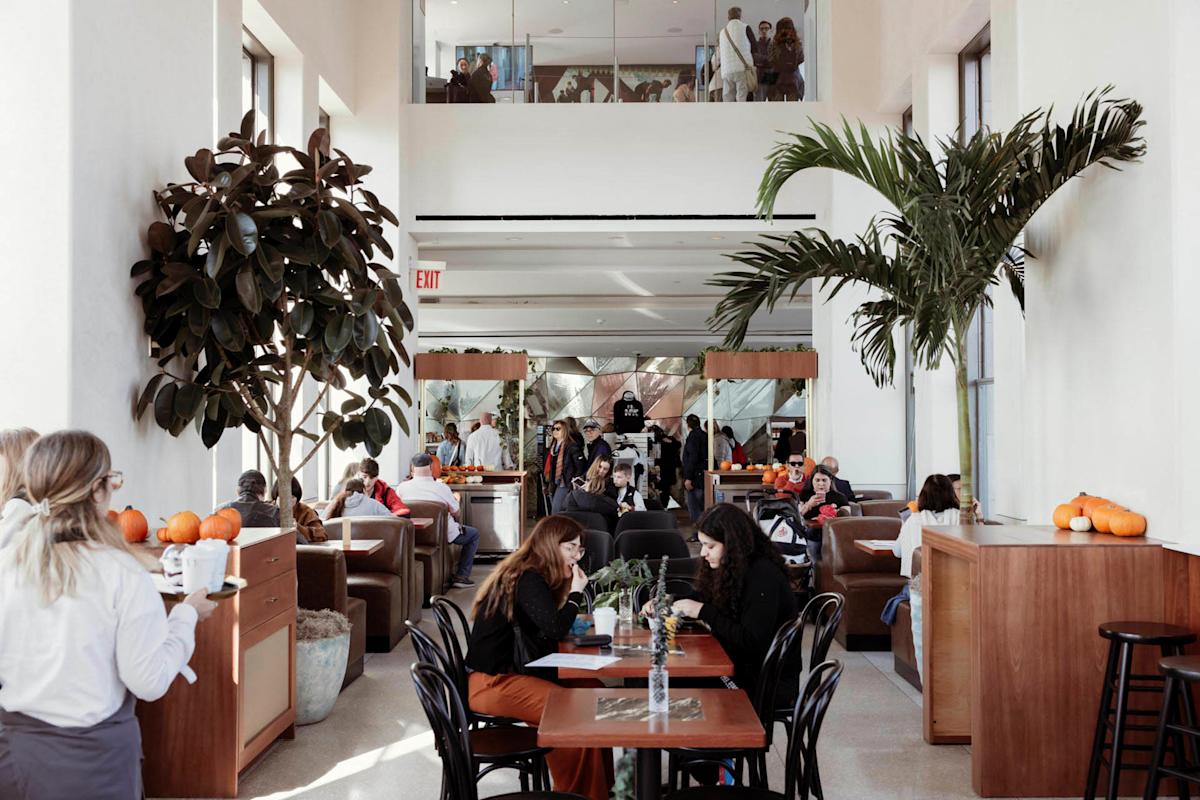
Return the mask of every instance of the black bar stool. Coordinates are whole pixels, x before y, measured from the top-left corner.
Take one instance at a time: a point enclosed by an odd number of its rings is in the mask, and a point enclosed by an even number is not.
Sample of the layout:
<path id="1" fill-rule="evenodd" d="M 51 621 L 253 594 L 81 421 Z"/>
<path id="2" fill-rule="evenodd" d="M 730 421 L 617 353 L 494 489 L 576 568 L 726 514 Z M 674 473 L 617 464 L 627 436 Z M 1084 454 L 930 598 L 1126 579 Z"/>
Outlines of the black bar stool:
<path id="1" fill-rule="evenodd" d="M 1161 675 L 1145 675 L 1132 673 L 1134 648 L 1138 646 L 1156 646 L 1163 657 L 1182 656 L 1184 646 L 1196 641 L 1196 635 L 1184 627 L 1155 622 L 1115 621 L 1099 625 L 1099 634 L 1110 641 L 1110 645 L 1088 773 L 1084 800 L 1095 800 L 1101 764 L 1108 766 L 1107 800 L 1117 800 L 1121 769 L 1149 769 L 1149 763 L 1128 763 L 1122 760 L 1126 752 L 1152 752 L 1151 745 L 1126 745 L 1125 736 L 1130 731 L 1156 731 L 1157 725 L 1130 723 L 1129 717 L 1156 717 L 1160 712 L 1129 708 L 1130 694 L 1136 692 L 1163 693 L 1165 680 Z M 1186 782 L 1179 781 L 1181 798 L 1188 798 Z M 1177 739 L 1175 752 L 1177 763 L 1181 763 L 1182 750 Z M 1111 727 L 1111 743 L 1107 733 Z"/>
<path id="2" fill-rule="evenodd" d="M 1200 682 L 1200 656 L 1173 656 L 1160 659 L 1158 668 L 1165 676 L 1164 695 L 1144 798 L 1156 798 L 1160 781 L 1164 775 L 1176 778 L 1180 786 L 1180 797 L 1187 797 L 1187 782 L 1200 784 L 1200 731 L 1195 728 L 1195 715 L 1191 699 L 1191 684 Z M 1174 740 L 1175 762 L 1171 768 L 1162 764 L 1168 736 Z M 1185 762 L 1182 743 L 1186 736 L 1191 742 L 1192 762 Z M 1176 720 L 1181 707 L 1183 711 L 1182 725 Z"/>

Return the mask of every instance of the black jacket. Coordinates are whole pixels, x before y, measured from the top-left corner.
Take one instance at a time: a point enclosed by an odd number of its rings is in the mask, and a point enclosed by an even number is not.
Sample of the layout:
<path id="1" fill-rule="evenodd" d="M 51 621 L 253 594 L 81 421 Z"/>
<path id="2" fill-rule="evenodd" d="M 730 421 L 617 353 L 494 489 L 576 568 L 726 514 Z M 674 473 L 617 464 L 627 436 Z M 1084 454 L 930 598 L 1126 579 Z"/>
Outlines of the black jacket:
<path id="1" fill-rule="evenodd" d="M 612 456 L 612 448 L 603 437 L 599 437 L 590 445 L 584 444 L 584 452 L 586 456 L 586 467 L 588 468 L 602 455 Z"/>
<path id="2" fill-rule="evenodd" d="M 854 493 L 850 483 L 848 481 L 835 477 L 833 480 L 833 489 L 851 502 L 854 500 Z"/>
<path id="3" fill-rule="evenodd" d="M 551 486 L 566 485 L 569 489 L 574 478 L 586 476 L 587 462 L 579 445 L 571 438 L 565 443 L 566 451 L 563 456 L 562 475 L 558 474 L 558 460 L 552 449 L 547 450 L 546 458 L 550 461 L 549 482 Z"/>
<path id="4" fill-rule="evenodd" d="M 580 487 L 572 490 L 565 501 L 564 510 L 590 512 L 599 514 L 605 518 L 610 532 L 614 530 L 618 516 L 618 505 L 615 498 L 616 494 L 615 486 L 610 484 L 604 494 L 593 494 Z"/>
<path id="5" fill-rule="evenodd" d="M 479 67 L 471 74 L 468 84 L 468 102 L 475 103 L 495 103 L 496 101 L 491 91 L 492 79 L 489 69 L 485 67 Z"/>
<path id="6" fill-rule="evenodd" d="M 752 693 L 760 672 L 763 659 L 777 630 L 785 623 L 795 619 L 799 610 L 787 577 L 777 565 L 764 556 L 751 563 L 746 573 L 736 612 L 705 602 L 698 617 L 706 623 L 734 664 L 734 676 L 738 686 Z M 797 683 L 799 664 L 788 664 L 781 679 L 781 685 L 786 686 Z M 796 689 L 792 686 L 789 697 L 794 697 Z M 788 697 L 788 693 L 780 692 L 781 696 Z"/>
<path id="7" fill-rule="evenodd" d="M 848 505 L 848 499 L 835 489 L 832 489 L 826 493 L 824 505 L 832 504 L 839 508 Z M 810 479 L 800 491 L 798 498 L 800 503 L 804 503 L 811 499 L 815 493 Z M 805 520 L 815 520 L 819 513 L 819 506 L 815 506 L 803 515 Z"/>
<path id="8" fill-rule="evenodd" d="M 466 664 L 472 670 L 494 675 L 518 672 L 540 672 L 524 670 L 523 665 L 514 664 L 515 637 L 517 630 L 523 636 L 528 654 L 534 659 L 556 652 L 559 641 L 567 636 L 583 601 L 582 593 L 572 593 L 560 609 L 544 576 L 532 569 L 523 573 L 516 583 L 513 622 L 509 621 L 502 612 L 476 618 L 470 633 Z"/>
<path id="9" fill-rule="evenodd" d="M 678 473 L 680 466 L 681 444 L 673 437 L 665 437 L 660 442 L 660 450 L 657 464 L 659 468 L 659 482 L 664 486 L 671 486 L 678 482 Z"/>
<path id="10" fill-rule="evenodd" d="M 689 432 L 683 446 L 682 461 L 683 479 L 693 481 L 695 489 L 701 488 L 708 455 L 707 450 L 707 435 L 703 429 L 697 428 Z"/>

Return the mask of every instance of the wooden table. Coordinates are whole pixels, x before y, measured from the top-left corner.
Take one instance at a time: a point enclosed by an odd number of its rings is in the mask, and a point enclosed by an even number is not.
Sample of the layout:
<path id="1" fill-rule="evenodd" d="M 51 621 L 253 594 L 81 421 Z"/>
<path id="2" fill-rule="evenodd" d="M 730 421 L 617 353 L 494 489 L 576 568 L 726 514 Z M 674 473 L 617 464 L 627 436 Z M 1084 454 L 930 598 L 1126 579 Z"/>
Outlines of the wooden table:
<path id="1" fill-rule="evenodd" d="M 872 555 L 894 555 L 894 551 L 890 543 L 885 547 L 876 545 L 876 540 L 855 540 L 854 543 L 855 548 Z"/>
<path id="2" fill-rule="evenodd" d="M 409 518 L 415 529 L 419 530 L 423 530 L 431 526 L 434 522 L 433 518 L 423 517 L 413 517 Z"/>
<path id="3" fill-rule="evenodd" d="M 672 677 L 713 677 L 733 675 L 733 664 L 715 637 L 706 631 L 686 633 L 681 631 L 676 637 L 676 647 L 684 651 L 683 655 L 668 655 L 666 668 Z M 622 656 L 619 661 L 598 670 L 558 669 L 559 678 L 633 678 L 646 679 L 650 668 L 650 652 Z M 618 624 L 613 640 L 614 645 L 649 645 L 650 632 L 639 625 L 632 627 Z M 559 652 L 592 655 L 616 655 L 596 647 L 578 647 L 569 642 L 560 642 Z"/>
<path id="4" fill-rule="evenodd" d="M 680 688 L 671 690 L 671 698 L 696 697 L 700 702 L 704 719 L 691 721 L 669 720 L 664 715 L 647 721 L 595 720 L 597 702 L 601 697 L 622 698 L 646 698 L 648 689 L 599 689 L 555 687 L 548 696 L 538 730 L 538 746 L 557 748 L 619 747 L 636 748 L 638 800 L 651 800 L 659 797 L 661 777 L 661 749 L 675 747 L 757 748 L 765 745 L 765 732 L 746 693 L 742 690 Z"/>
<path id="5" fill-rule="evenodd" d="M 314 542 L 315 545 L 340 550 L 348 556 L 355 555 L 365 556 L 378 552 L 384 545 L 384 540 L 376 539 L 353 539 L 348 543 L 339 538 L 321 542 Z"/>
<path id="6" fill-rule="evenodd" d="M 1109 644 L 1096 632 L 1101 623 L 1114 620 L 1164 621 L 1164 551 L 1157 541 L 1039 527 L 1007 526 L 925 526 L 922 535 L 922 585 L 924 613 L 924 735 L 929 744 L 971 743 L 973 789 L 981 796 L 1082 796 Z M 1121 796 L 1141 795 L 1145 773 L 1127 769 L 1122 777 Z M 1155 672 L 1150 654 L 1140 654 L 1133 671 L 1147 674 Z M 1132 701 L 1157 708 L 1158 696 L 1150 695 Z"/>

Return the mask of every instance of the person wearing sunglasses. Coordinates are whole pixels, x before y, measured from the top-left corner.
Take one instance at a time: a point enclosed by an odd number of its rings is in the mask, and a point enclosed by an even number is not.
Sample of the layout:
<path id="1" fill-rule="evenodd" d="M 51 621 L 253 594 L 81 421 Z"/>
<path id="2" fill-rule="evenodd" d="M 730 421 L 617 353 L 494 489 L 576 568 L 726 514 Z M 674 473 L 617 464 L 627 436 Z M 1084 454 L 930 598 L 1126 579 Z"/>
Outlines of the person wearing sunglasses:
<path id="1" fill-rule="evenodd" d="M 552 427 L 552 444 L 547 448 L 543 471 L 544 484 L 547 496 L 547 508 L 550 513 L 557 513 L 563 510 L 568 496 L 574 487 L 574 480 L 585 475 L 587 468 L 587 461 L 580 444 L 571 434 L 570 426 L 566 419 L 554 420 Z"/>
<path id="2" fill-rule="evenodd" d="M 790 454 L 785 462 L 786 471 L 778 475 L 775 484 L 776 491 L 783 492 L 791 492 L 798 495 L 805 487 L 807 480 L 805 472 L 807 461 L 803 454 Z"/>

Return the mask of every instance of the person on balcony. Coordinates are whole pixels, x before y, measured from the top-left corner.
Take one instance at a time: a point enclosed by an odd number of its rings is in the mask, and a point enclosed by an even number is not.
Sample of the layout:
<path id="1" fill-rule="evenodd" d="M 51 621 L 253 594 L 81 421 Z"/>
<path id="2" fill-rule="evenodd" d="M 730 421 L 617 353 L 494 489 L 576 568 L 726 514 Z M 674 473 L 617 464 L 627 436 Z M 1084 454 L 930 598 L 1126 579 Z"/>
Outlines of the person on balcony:
<path id="1" fill-rule="evenodd" d="M 742 10 L 735 6 L 728 10 L 728 22 L 718 35 L 718 49 L 723 91 L 722 102 L 746 102 L 750 96 L 749 84 L 750 78 L 755 75 L 753 56 L 753 32 L 741 19 Z"/>
<path id="2" fill-rule="evenodd" d="M 369 457 L 363 459 L 359 465 L 359 478 L 363 485 L 365 494 L 383 505 L 395 516 L 408 516 L 410 512 L 397 493 L 386 483 L 379 479 L 379 466 L 375 459 Z M 348 482 L 345 488 L 349 488 Z"/>
<path id="3" fill-rule="evenodd" d="M 267 489 L 266 477 L 258 470 L 252 469 L 244 472 L 239 477 L 237 485 L 238 496 L 236 500 L 221 505 L 218 509 L 233 508 L 239 512 L 243 527 L 251 528 L 260 527 L 280 527 L 279 506 L 264 501 Z"/>
<path id="4" fill-rule="evenodd" d="M 492 59 L 489 54 L 481 52 L 477 54 L 475 69 L 471 71 L 468 83 L 468 103 L 496 103 L 495 98 L 492 93 L 493 77 L 491 73 Z"/>
<path id="5" fill-rule="evenodd" d="M 778 22 L 774 39 L 770 46 L 768 57 L 769 69 L 774 75 L 774 81 L 770 94 L 770 100 L 789 101 L 798 101 L 803 99 L 805 91 L 804 81 L 799 72 L 799 67 L 804 61 L 804 49 L 791 17 L 783 17 Z"/>
<path id="6" fill-rule="evenodd" d="M 479 542 L 479 532 L 476 528 L 459 524 L 460 505 L 458 499 L 448 485 L 433 478 L 432 469 L 432 457 L 425 453 L 418 453 L 412 457 L 412 478 L 397 485 L 396 490 L 404 502 L 427 501 L 443 504 L 448 510 L 447 529 L 447 542 L 460 544 L 462 550 L 455 575 L 451 581 L 454 588 L 468 588 L 476 585 L 470 579 L 474 558 Z"/>
<path id="7" fill-rule="evenodd" d="M 774 81 L 774 76 L 770 69 L 769 62 L 769 51 L 771 44 L 771 33 L 773 26 L 768 20 L 762 20 L 758 25 L 759 38 L 754 40 L 752 46 L 754 63 L 757 76 L 758 88 L 754 94 L 754 99 L 760 101 L 767 101 L 770 86 Z"/>

